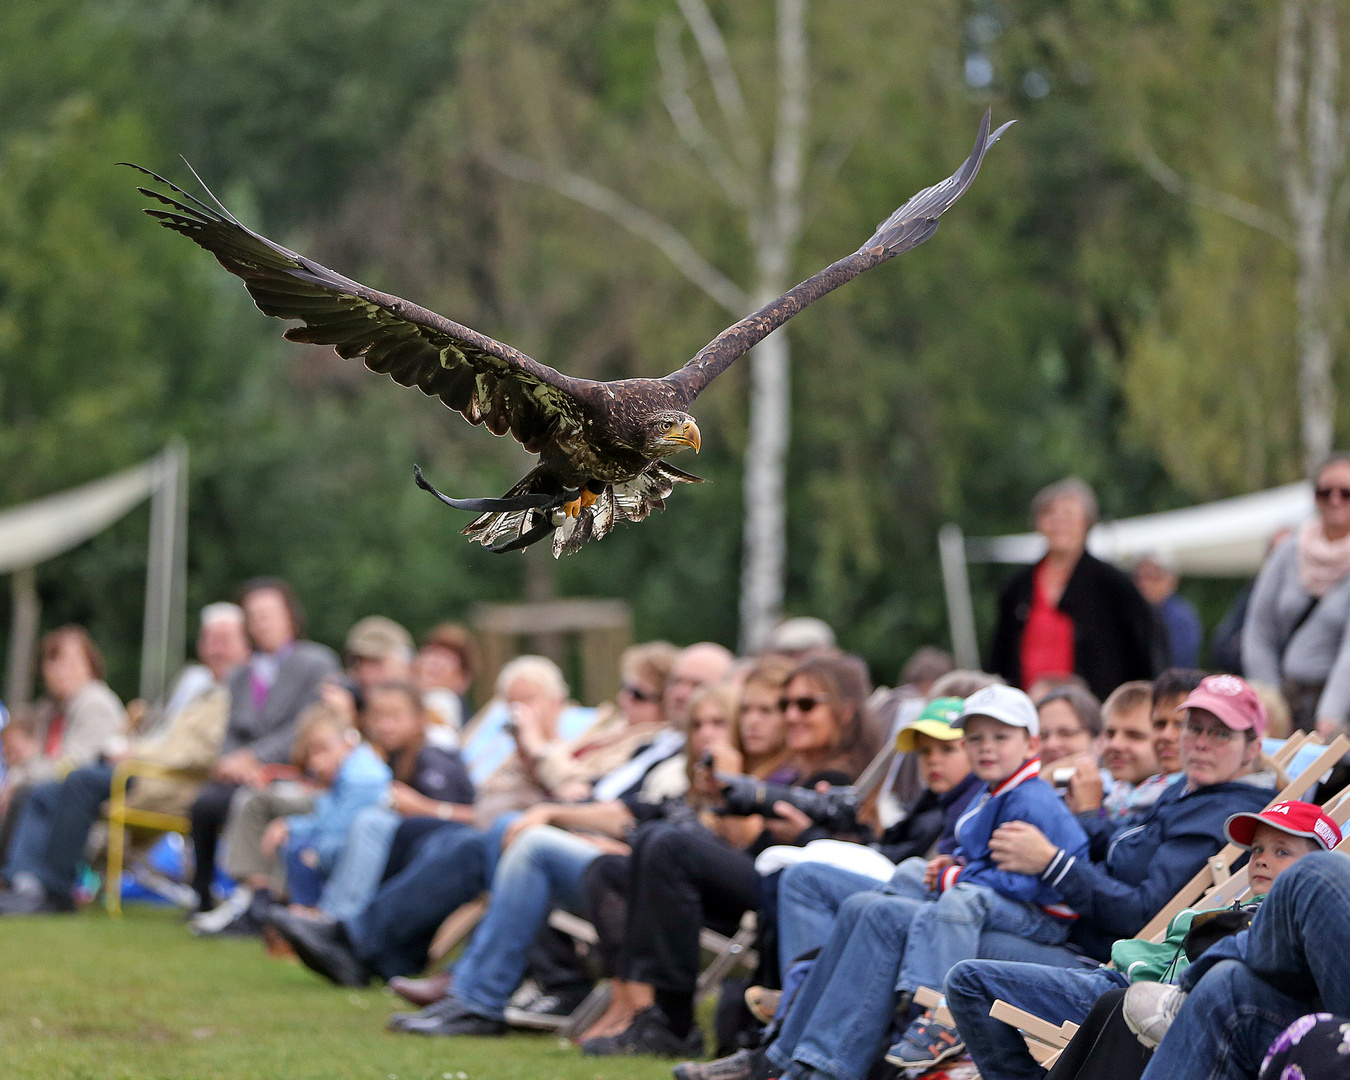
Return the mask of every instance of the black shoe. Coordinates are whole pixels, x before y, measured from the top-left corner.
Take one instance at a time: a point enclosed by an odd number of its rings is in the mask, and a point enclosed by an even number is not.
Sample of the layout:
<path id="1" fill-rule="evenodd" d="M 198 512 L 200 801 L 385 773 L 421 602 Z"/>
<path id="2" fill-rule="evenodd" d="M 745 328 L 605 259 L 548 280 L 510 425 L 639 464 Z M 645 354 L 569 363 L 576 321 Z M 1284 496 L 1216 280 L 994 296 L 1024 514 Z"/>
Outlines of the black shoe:
<path id="1" fill-rule="evenodd" d="M 452 995 L 448 994 L 415 1012 L 406 1011 L 393 1013 L 388 1017 L 387 1028 L 391 1031 L 412 1031 L 419 1025 L 439 1019 L 451 1019 L 462 1015 L 465 1011 L 461 1003 Z"/>
<path id="2" fill-rule="evenodd" d="M 583 1041 L 580 1045 L 583 1053 L 591 1056 L 638 1055 L 683 1058 L 697 1058 L 703 1056 L 703 1035 L 697 1026 L 692 1027 L 687 1035 L 682 1037 L 674 1033 L 667 1017 L 658 1006 L 653 1005 L 639 1012 L 625 1030 L 613 1036 L 595 1038 Z"/>
<path id="3" fill-rule="evenodd" d="M 487 1018 L 470 1012 L 464 1005 L 452 996 L 448 997 L 403 1022 L 399 1029 L 404 1032 L 428 1036 L 499 1036 L 506 1032 L 507 1026 L 504 1020 Z"/>
<path id="4" fill-rule="evenodd" d="M 778 1073 L 761 1050 L 742 1049 L 729 1056 L 708 1062 L 688 1061 L 674 1067 L 673 1074 L 675 1080 L 772 1080 Z"/>
<path id="5" fill-rule="evenodd" d="M 0 915 L 14 916 L 50 914 L 67 914 L 75 912 L 76 908 L 72 898 L 68 896 L 62 897 L 52 895 L 43 890 L 34 891 L 8 891 L 0 894 Z"/>
<path id="6" fill-rule="evenodd" d="M 349 987 L 365 987 L 371 981 L 372 973 L 354 952 L 340 923 L 334 921 L 316 920 L 297 915 L 283 908 L 277 908 L 272 912 L 269 922 L 293 948 L 306 966 L 340 986 Z"/>

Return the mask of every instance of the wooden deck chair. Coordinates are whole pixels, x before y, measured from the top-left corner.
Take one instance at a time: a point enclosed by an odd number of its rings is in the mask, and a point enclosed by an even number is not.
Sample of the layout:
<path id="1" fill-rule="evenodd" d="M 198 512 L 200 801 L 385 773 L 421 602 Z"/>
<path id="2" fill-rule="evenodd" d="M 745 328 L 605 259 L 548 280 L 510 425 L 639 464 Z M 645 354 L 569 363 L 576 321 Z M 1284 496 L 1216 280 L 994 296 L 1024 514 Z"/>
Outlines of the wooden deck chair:
<path id="1" fill-rule="evenodd" d="M 1053 1024 L 998 999 L 990 1009 L 990 1015 L 1018 1028 L 1026 1038 L 1029 1051 L 1037 1062 L 1047 1069 L 1051 1067 L 1078 1028 L 1067 1020 L 1057 1028 Z M 1217 909 L 1250 898 L 1246 865 L 1223 881 L 1213 884 L 1193 906 L 1206 909 Z M 1341 827 L 1350 819 L 1350 787 L 1328 799 L 1322 806 L 1323 811 Z M 927 1007 L 941 1000 L 941 995 L 924 987 L 914 999 Z M 1346 836 L 1335 850 L 1350 853 L 1350 836 Z M 920 994 L 927 996 L 921 1001 Z"/>
<path id="2" fill-rule="evenodd" d="M 428 963 L 438 963 L 469 935 L 485 915 L 488 902 L 488 893 L 483 893 L 478 897 L 462 905 L 445 918 L 437 930 L 428 951 Z"/>
<path id="3" fill-rule="evenodd" d="M 187 817 L 127 807 L 126 801 L 128 782 L 135 777 L 180 779 L 193 782 L 205 779 L 205 771 L 171 769 L 155 764 L 131 759 L 119 763 L 114 770 L 106 814 L 108 826 L 105 889 L 105 907 L 114 919 L 122 916 L 121 900 L 127 829 L 134 829 L 160 833 L 177 833 L 187 836 L 192 828 Z"/>
<path id="4" fill-rule="evenodd" d="M 1142 940 L 1161 941 L 1173 916 L 1186 908 L 1193 906 L 1209 889 L 1227 878 L 1231 865 L 1245 853 L 1235 845 L 1229 844 L 1213 857 L 1154 917 L 1136 936 Z M 1344 735 L 1338 735 L 1300 774 L 1266 804 L 1268 806 L 1281 801 L 1299 798 L 1317 783 L 1322 775 L 1339 761 L 1350 748 L 1350 740 Z"/>

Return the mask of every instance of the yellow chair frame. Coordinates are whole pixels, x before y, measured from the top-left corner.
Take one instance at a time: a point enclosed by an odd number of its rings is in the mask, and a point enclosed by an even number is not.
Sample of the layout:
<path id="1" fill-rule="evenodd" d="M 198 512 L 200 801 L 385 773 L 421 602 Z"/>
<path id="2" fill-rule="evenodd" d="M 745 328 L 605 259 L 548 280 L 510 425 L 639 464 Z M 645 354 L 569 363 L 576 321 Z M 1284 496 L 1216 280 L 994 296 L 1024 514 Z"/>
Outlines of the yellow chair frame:
<path id="1" fill-rule="evenodd" d="M 126 800 L 129 781 L 134 777 L 179 779 L 189 781 L 204 780 L 207 774 L 204 770 L 174 769 L 148 762 L 129 759 L 118 764 L 114 770 L 106 813 L 109 829 L 107 848 L 105 889 L 105 905 L 109 915 L 115 918 L 122 918 L 121 896 L 126 844 L 126 832 L 128 828 L 146 829 L 161 833 L 172 832 L 187 835 L 190 831 L 190 822 L 186 817 L 128 807 Z"/>

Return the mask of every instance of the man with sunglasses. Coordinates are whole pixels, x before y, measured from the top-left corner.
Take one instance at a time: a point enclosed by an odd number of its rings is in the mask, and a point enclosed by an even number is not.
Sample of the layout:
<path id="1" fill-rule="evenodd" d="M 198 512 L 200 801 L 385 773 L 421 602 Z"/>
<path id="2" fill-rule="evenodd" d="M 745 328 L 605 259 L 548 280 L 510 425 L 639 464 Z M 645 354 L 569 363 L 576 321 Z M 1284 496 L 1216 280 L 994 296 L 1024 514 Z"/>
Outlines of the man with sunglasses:
<path id="1" fill-rule="evenodd" d="M 1256 580 L 1242 634 L 1243 673 L 1252 680 L 1280 687 L 1292 708 L 1297 728 L 1318 731 L 1326 742 L 1343 728 L 1350 711 L 1350 648 L 1346 648 L 1345 630 L 1350 622 L 1350 454 L 1335 453 L 1315 473 L 1316 516 L 1273 550 Z"/>

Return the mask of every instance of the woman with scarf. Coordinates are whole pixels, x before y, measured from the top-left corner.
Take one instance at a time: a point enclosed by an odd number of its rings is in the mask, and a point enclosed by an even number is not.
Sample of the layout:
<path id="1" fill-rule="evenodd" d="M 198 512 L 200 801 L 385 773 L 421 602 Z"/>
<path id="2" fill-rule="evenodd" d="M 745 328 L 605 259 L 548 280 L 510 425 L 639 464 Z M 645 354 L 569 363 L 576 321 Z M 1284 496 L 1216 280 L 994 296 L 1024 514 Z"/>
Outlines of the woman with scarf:
<path id="1" fill-rule="evenodd" d="M 1247 679 L 1280 687 L 1293 710 L 1295 726 L 1304 731 L 1316 729 L 1327 741 L 1342 729 L 1350 712 L 1350 607 L 1350 454 L 1339 452 L 1330 456 L 1313 475 L 1317 514 L 1290 538 L 1275 548 L 1257 578 L 1242 638 L 1243 667 Z"/>

